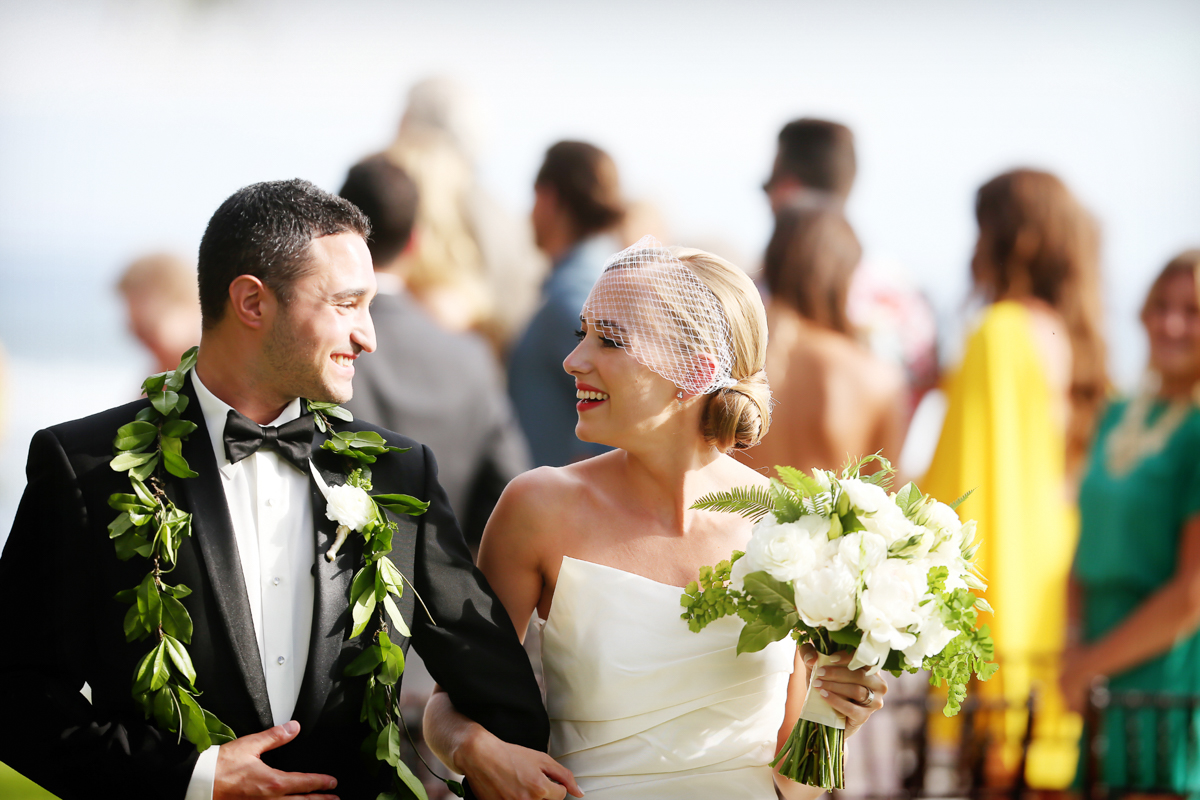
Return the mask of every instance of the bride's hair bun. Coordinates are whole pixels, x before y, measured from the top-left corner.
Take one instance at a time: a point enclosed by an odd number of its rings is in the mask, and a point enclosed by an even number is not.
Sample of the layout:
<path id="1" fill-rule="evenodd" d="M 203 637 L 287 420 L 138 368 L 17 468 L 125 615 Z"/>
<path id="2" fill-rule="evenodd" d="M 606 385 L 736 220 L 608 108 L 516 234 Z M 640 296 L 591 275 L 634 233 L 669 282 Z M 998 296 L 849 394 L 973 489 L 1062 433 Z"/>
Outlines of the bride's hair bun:
<path id="1" fill-rule="evenodd" d="M 742 270 L 722 258 L 700 250 L 679 248 L 672 251 L 713 293 L 720 302 L 728 321 L 732 348 L 731 378 L 737 382 L 710 395 L 701 426 L 706 439 L 721 451 L 747 448 L 759 443 L 768 430 L 770 423 L 771 393 L 764 368 L 767 342 L 766 314 L 757 288 Z"/>
<path id="2" fill-rule="evenodd" d="M 704 418 L 704 431 L 706 438 L 721 450 L 744 449 L 758 444 L 766 433 L 770 424 L 771 394 L 765 371 L 759 370 L 751 376 L 739 379 L 735 385 L 719 390 L 711 399 Z"/>

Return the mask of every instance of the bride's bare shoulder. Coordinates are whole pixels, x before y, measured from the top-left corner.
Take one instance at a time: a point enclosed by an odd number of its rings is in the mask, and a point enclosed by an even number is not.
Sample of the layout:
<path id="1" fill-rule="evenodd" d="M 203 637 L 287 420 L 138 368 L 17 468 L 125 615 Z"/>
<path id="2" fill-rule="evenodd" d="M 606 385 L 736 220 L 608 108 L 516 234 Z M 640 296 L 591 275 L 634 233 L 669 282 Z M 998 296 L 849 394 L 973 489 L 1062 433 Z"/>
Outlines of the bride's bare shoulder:
<path id="1" fill-rule="evenodd" d="M 493 514 L 500 515 L 500 521 L 517 523 L 532 529 L 563 523 L 586 504 L 591 494 L 590 488 L 595 485 L 595 466 L 589 463 L 598 459 L 560 467 L 539 467 L 519 475 L 508 484 Z"/>

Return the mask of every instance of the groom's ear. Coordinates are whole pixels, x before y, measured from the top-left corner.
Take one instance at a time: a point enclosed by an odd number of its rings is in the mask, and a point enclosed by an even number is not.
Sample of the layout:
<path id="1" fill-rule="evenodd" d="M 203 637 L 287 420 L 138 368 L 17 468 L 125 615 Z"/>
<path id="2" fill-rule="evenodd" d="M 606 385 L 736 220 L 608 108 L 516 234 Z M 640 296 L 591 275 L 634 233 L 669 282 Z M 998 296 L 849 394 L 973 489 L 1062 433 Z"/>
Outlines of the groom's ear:
<path id="1" fill-rule="evenodd" d="M 245 274 L 237 277 L 230 283 L 229 292 L 230 313 L 244 326 L 256 330 L 262 330 L 269 325 L 269 320 L 273 317 L 277 301 L 273 293 L 263 283 L 260 279 L 252 275 Z"/>

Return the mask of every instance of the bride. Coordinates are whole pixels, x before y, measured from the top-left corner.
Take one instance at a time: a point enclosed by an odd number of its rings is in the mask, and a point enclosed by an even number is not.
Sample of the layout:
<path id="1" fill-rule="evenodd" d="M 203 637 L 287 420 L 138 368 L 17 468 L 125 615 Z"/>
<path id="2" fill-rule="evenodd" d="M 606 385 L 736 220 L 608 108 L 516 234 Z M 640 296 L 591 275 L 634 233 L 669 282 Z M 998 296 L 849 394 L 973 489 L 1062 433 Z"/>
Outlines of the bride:
<path id="1" fill-rule="evenodd" d="M 718 563 L 749 540 L 750 522 L 732 514 L 690 510 L 702 494 L 766 482 L 766 478 L 726 454 L 758 443 L 769 425 L 770 392 L 763 369 L 767 337 L 764 309 L 752 281 L 730 263 L 699 250 L 666 249 L 648 236 L 611 259 L 584 306 L 579 344 L 563 363 L 578 387 L 578 437 L 618 449 L 563 468 L 538 468 L 519 477 L 504 492 L 486 528 L 478 563 L 520 632 L 536 610 L 542 628 L 542 657 L 552 731 L 548 756 L 502 742 L 456 711 L 444 693 L 436 692 L 425 713 L 425 740 L 445 763 L 467 776 L 479 797 L 508 800 L 588 795 L 592 798 L 776 798 L 772 777 L 787 797 L 814 798 L 822 792 L 775 775 L 768 764 L 796 722 L 806 689 L 806 668 L 816 653 L 799 654 L 790 637 L 757 653 L 735 655 L 741 620 L 725 617 L 695 635 L 680 618 L 679 595 L 702 565 Z M 882 705 L 885 682 L 842 664 L 827 666 L 813 678 L 831 705 L 846 716 L 849 735 Z"/>

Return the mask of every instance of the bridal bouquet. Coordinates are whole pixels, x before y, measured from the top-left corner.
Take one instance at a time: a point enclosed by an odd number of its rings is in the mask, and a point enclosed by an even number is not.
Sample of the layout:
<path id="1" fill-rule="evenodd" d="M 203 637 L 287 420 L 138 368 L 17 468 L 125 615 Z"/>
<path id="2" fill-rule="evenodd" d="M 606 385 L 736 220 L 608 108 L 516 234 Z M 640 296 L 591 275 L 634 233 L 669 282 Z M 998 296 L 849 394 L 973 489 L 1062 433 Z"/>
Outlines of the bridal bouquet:
<path id="1" fill-rule="evenodd" d="M 967 496 L 948 506 L 922 494 L 912 483 L 889 495 L 893 469 L 877 454 L 849 464 L 839 476 L 819 469 L 807 474 L 790 467 L 778 467 L 769 487 L 747 487 L 703 496 L 692 508 L 737 513 L 756 520 L 746 552 L 735 551 L 729 560 L 700 570 L 700 580 L 689 584 L 682 597 L 683 617 L 695 633 L 722 616 L 737 614 L 744 622 L 736 652 L 755 652 L 790 634 L 800 644 L 811 643 L 820 654 L 818 667 L 837 651 L 853 652 L 849 667 L 892 672 L 929 670 L 931 685 L 948 684 L 945 715 L 957 714 L 972 675 L 984 681 L 994 674 L 993 646 L 987 626 L 977 627 L 977 609 L 991 611 L 985 600 L 971 592 L 986 588 L 973 562 L 977 549 L 974 520 L 963 524 L 954 510 Z M 773 764 L 789 779 L 829 789 L 844 788 L 844 720 L 811 686 L 798 722 Z M 881 467 L 871 475 L 861 474 L 874 461 Z"/>

